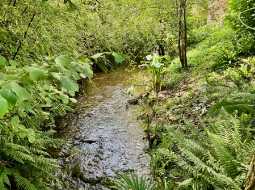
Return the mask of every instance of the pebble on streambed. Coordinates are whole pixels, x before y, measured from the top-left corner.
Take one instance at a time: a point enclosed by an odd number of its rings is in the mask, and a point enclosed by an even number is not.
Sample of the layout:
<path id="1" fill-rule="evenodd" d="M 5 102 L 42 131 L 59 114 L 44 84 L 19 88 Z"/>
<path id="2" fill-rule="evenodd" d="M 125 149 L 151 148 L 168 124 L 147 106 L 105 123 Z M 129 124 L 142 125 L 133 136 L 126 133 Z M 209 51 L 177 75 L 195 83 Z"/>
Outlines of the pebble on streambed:
<path id="1" fill-rule="evenodd" d="M 112 85 L 106 84 L 102 85 L 102 81 L 100 81 L 100 91 L 103 97 L 99 101 L 97 98 L 93 98 L 99 94 L 95 94 L 88 98 L 86 102 L 93 101 L 94 105 L 89 108 L 80 109 L 80 112 L 76 115 L 77 119 L 73 119 L 69 124 L 71 128 L 78 128 L 77 132 L 73 140 L 73 145 L 76 150 L 74 154 L 70 154 L 67 158 L 63 158 L 63 167 L 68 168 L 67 175 L 63 179 L 66 185 L 65 189 L 76 190 L 109 190 L 113 179 L 120 173 L 133 171 L 135 173 L 141 176 L 150 176 L 150 170 L 149 165 L 150 161 L 149 156 L 143 151 L 148 147 L 147 142 L 142 138 L 145 136 L 144 132 L 136 118 L 137 118 L 133 113 L 133 107 L 126 108 L 127 104 L 132 105 L 136 105 L 140 102 L 138 98 L 131 99 L 126 92 L 127 86 L 123 84 L 125 79 L 119 78 L 119 82 Z M 106 75 L 106 77 L 115 77 L 112 75 Z M 104 76 L 104 82 L 108 80 Z M 95 78 L 95 84 L 97 82 Z"/>

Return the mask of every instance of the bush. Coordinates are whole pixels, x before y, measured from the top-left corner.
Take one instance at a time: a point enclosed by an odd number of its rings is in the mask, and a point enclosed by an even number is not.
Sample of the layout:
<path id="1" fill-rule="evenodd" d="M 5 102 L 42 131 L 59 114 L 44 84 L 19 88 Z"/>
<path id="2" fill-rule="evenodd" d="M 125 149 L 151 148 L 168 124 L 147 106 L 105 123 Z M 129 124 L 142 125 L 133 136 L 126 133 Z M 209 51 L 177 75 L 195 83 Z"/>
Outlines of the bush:
<path id="1" fill-rule="evenodd" d="M 254 15 L 255 11 L 254 7 L 255 7 L 254 1 L 240 0 L 230 0 L 230 10 L 227 19 L 231 25 L 237 33 L 238 39 L 237 37 L 237 42 L 239 46 L 240 51 L 245 55 L 254 55 L 255 35 L 254 36 L 255 24 L 255 19 Z"/>
<path id="2" fill-rule="evenodd" d="M 0 63 L 1 66 L 0 73 L 0 131 L 1 135 L 0 140 L 0 184 L 1 189 L 7 189 L 15 187 L 22 190 L 31 189 L 38 189 L 40 188 L 47 189 L 48 185 L 47 182 L 54 177 L 54 172 L 58 165 L 55 159 L 54 160 L 48 151 L 51 148 L 56 148 L 60 145 L 60 141 L 54 138 L 54 118 L 59 115 L 63 116 L 66 112 L 71 110 L 70 106 L 77 101 L 73 98 L 75 94 L 79 89 L 77 81 L 83 78 L 91 78 L 93 74 L 90 63 L 85 58 L 76 59 L 66 56 L 59 56 L 54 59 L 50 59 L 40 65 L 36 64 L 31 66 L 19 67 L 18 62 L 8 61 L 1 56 Z"/>
<path id="3" fill-rule="evenodd" d="M 238 48 L 238 44 L 236 44 L 236 33 L 230 27 L 218 28 L 217 26 L 213 26 L 212 33 L 206 38 L 198 44 L 197 43 L 196 48 L 193 49 L 188 52 L 188 60 L 190 65 L 202 65 L 206 67 L 210 68 L 214 70 L 219 70 L 225 69 L 230 66 L 234 64 L 237 60 L 239 55 L 240 55 L 240 51 Z"/>

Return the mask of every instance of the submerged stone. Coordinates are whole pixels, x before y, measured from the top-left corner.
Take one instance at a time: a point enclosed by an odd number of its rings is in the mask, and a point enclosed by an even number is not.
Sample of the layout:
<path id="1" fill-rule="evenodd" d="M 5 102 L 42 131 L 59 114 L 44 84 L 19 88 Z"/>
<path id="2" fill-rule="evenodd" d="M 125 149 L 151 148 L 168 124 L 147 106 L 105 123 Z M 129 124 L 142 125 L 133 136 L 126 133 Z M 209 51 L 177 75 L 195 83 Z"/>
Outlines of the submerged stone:
<path id="1" fill-rule="evenodd" d="M 79 151 L 66 161 L 64 166 L 65 168 L 68 164 L 73 174 L 69 176 L 70 183 L 69 189 L 98 190 L 105 190 L 109 189 L 110 183 L 118 174 L 132 171 L 141 176 L 150 176 L 149 161 L 149 156 L 143 151 L 147 146 L 147 142 L 143 139 L 144 133 L 133 112 L 132 108 L 127 109 L 126 106 L 129 102 L 130 98 L 126 92 L 128 85 L 126 81 L 130 76 L 126 78 L 120 77 L 117 82 L 114 74 L 104 74 L 95 80 L 95 85 L 99 84 L 100 90 L 96 89 L 97 92 L 88 96 L 84 104 L 88 103 L 94 105 L 89 108 L 79 109 L 80 112 L 74 122 L 70 124 L 70 128 L 78 128 L 77 133 L 73 141 L 73 145 Z M 114 80 L 113 84 L 108 81 L 110 80 Z"/>

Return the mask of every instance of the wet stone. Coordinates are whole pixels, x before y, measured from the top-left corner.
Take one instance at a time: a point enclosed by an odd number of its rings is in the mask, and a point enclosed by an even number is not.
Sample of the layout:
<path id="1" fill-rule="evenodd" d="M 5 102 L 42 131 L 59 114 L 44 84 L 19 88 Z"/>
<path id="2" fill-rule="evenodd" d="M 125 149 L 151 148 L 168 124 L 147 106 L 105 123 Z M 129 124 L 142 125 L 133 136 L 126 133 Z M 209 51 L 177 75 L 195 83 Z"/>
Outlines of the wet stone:
<path id="1" fill-rule="evenodd" d="M 70 175 L 65 179 L 65 183 L 68 184 L 64 189 L 77 190 L 110 190 L 109 186 L 104 181 L 111 180 L 120 173 L 133 171 L 139 175 L 150 176 L 149 163 L 149 157 L 144 151 L 147 145 L 143 138 L 144 137 L 144 133 L 138 122 L 133 114 L 132 108 L 126 109 L 126 106 L 130 98 L 124 91 L 129 87 L 120 82 L 113 85 L 102 85 L 99 94 L 93 95 L 86 99 L 86 103 L 94 104 L 90 108 L 84 107 L 77 116 L 77 121 L 70 123 L 70 128 L 78 128 L 78 131 L 73 140 L 73 146 L 80 151 L 64 160 L 65 166 L 68 166 Z M 100 97 L 100 102 L 97 101 Z"/>

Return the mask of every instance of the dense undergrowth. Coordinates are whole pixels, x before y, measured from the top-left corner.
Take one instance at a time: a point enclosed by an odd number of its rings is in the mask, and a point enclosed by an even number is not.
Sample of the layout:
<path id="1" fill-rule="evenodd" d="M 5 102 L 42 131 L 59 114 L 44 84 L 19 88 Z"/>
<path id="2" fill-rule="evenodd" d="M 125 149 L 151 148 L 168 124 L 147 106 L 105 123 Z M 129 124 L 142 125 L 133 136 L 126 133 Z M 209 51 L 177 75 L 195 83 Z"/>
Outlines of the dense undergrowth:
<path id="1" fill-rule="evenodd" d="M 107 71 L 113 67 L 124 62 L 139 63 L 158 45 L 165 46 L 166 57 L 155 56 L 148 65 L 153 77 L 152 84 L 154 92 L 144 98 L 144 110 L 146 129 L 150 143 L 152 159 L 151 164 L 157 184 L 145 184 L 145 180 L 131 175 L 131 179 L 125 176 L 120 179 L 118 188 L 127 189 L 131 188 L 148 189 L 253 189 L 255 184 L 254 173 L 255 162 L 254 153 L 254 116 L 255 97 L 254 80 L 255 68 L 254 47 L 255 43 L 254 26 L 254 1 L 240 0 L 229 0 L 229 8 L 224 25 L 206 25 L 207 17 L 207 0 L 190 1 L 187 14 L 188 20 L 188 54 L 189 70 L 183 71 L 177 58 L 177 25 L 175 1 L 163 0 L 152 1 L 142 0 L 97 1 L 85 0 L 0 0 L 0 190 L 11 189 L 29 190 L 36 189 L 50 189 L 58 164 L 54 157 L 54 153 L 60 146 L 62 140 L 55 138 L 56 129 L 55 118 L 67 114 L 76 102 L 75 97 L 79 90 L 79 82 L 84 79 L 91 79 L 95 70 Z"/>
<path id="2" fill-rule="evenodd" d="M 0 1 L 0 122 L 0 190 L 11 189 L 31 190 L 34 189 L 50 189 L 51 183 L 56 178 L 55 173 L 59 167 L 55 155 L 64 140 L 55 138 L 56 130 L 55 118 L 63 116 L 69 111 L 71 111 L 76 101 L 75 97 L 79 90 L 79 84 L 81 80 L 90 80 L 93 76 L 93 68 L 105 71 L 113 67 L 113 64 L 121 64 L 124 60 L 123 56 L 113 51 L 101 54 L 96 54 L 97 50 L 91 52 L 86 54 L 82 53 L 83 46 L 80 42 L 83 37 L 84 24 L 85 20 L 84 16 L 91 9 L 89 2 L 84 5 L 83 9 L 78 9 L 77 5 L 70 1 L 61 2 L 53 1 L 48 2 L 44 1 L 6 1 Z M 106 50 L 110 51 L 110 49 L 103 49 L 99 52 Z"/>
<path id="3" fill-rule="evenodd" d="M 241 59 L 238 65 L 214 72 L 212 67 L 205 67 L 202 65 L 195 65 L 190 74 L 181 73 L 177 70 L 173 71 L 177 76 L 176 80 L 178 85 L 172 90 L 160 102 L 153 105 L 153 111 L 149 112 L 152 118 L 150 125 L 150 132 L 156 137 L 153 141 L 151 155 L 152 153 L 152 161 L 151 165 L 154 171 L 155 177 L 168 182 L 167 189 L 173 189 L 177 188 L 184 189 L 242 189 L 245 185 L 247 178 L 247 174 L 250 169 L 249 165 L 254 155 L 253 121 L 254 117 L 254 57 L 245 59 Z"/>
<path id="4" fill-rule="evenodd" d="M 19 67 L 14 61 L 8 62 L 2 57 L 1 63 L 3 66 L 1 76 L 0 103 L 1 129 L 1 189 L 5 189 L 11 184 L 15 184 L 17 188 L 30 189 L 37 187 L 47 188 L 40 182 L 42 176 L 45 175 L 53 177 L 53 172 L 57 165 L 56 161 L 52 159 L 48 151 L 49 148 L 56 148 L 59 143 L 54 137 L 54 118 L 59 115 L 63 116 L 66 112 L 71 110 L 70 105 L 77 101 L 73 98 L 79 88 L 77 81 L 83 78 L 90 78 L 94 75 L 89 63 L 80 60 L 72 59 L 66 56 L 60 56 L 53 60 L 49 60 L 41 65 L 34 65 Z M 33 186 L 28 179 L 33 179 Z"/>
<path id="5" fill-rule="evenodd" d="M 198 190 L 211 189 L 254 189 L 254 113 L 254 97 L 255 68 L 254 47 L 254 31 L 241 25 L 238 17 L 234 18 L 241 11 L 253 6 L 252 2 L 236 1 L 230 1 L 231 8 L 224 27 L 215 25 L 204 26 L 194 30 L 193 35 L 198 43 L 189 50 L 188 57 L 190 66 L 189 71 L 182 71 L 178 59 L 174 59 L 171 64 L 165 63 L 161 76 L 161 91 L 151 93 L 150 97 L 146 99 L 144 106 L 145 124 L 146 130 L 150 137 L 153 174 L 159 185 L 158 189 L 194 189 Z M 247 15 L 244 19 L 253 26 L 251 16 Z M 239 7 L 242 2 L 243 7 Z"/>

